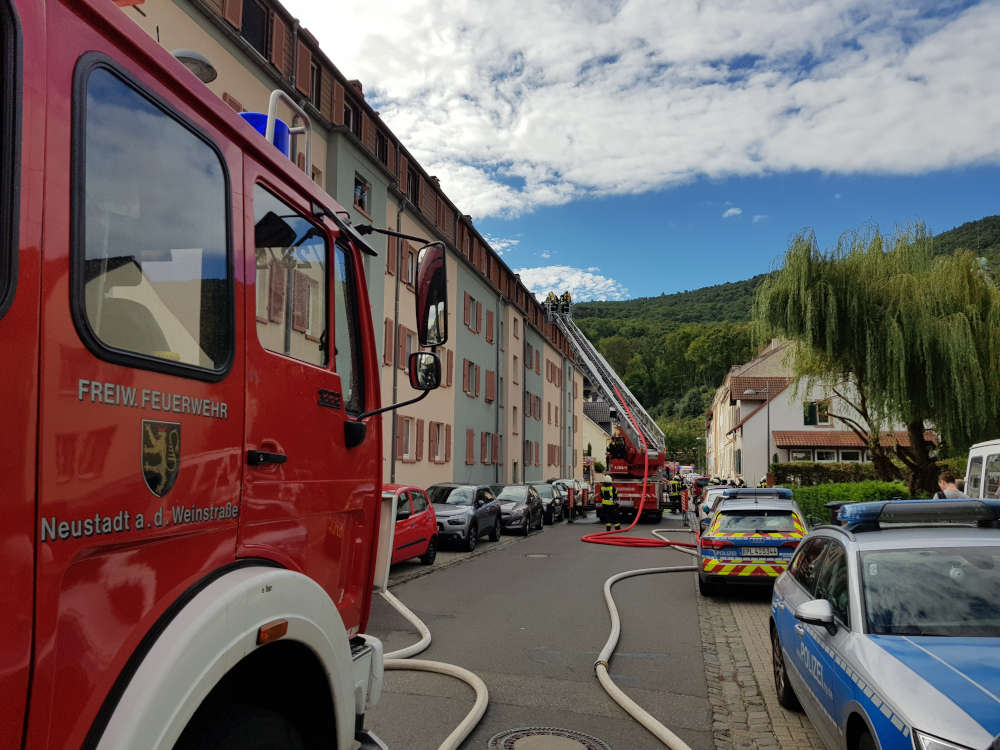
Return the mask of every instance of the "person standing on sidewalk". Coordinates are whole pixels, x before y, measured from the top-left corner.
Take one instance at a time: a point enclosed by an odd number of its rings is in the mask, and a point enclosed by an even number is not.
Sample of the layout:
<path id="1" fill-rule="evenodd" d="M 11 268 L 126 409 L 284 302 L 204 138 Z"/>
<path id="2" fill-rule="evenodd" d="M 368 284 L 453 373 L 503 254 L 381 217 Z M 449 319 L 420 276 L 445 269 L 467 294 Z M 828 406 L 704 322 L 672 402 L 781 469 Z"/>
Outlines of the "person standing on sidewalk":
<path id="1" fill-rule="evenodd" d="M 612 522 L 616 531 L 621 529 L 618 499 L 618 493 L 612 482 L 606 480 L 602 483 L 601 490 L 601 501 L 603 518 L 607 531 L 612 531 Z"/>

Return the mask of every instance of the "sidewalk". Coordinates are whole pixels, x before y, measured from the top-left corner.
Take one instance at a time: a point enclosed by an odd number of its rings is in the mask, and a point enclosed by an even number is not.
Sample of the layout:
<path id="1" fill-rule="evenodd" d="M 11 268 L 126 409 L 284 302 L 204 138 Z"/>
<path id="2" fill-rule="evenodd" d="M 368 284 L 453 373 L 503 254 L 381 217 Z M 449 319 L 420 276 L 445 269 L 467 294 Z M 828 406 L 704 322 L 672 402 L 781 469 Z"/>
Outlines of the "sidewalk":
<path id="1" fill-rule="evenodd" d="M 709 696 L 713 714 L 713 736 L 717 750 L 810 750 L 824 746 L 804 713 L 787 711 L 778 704 L 773 681 L 768 623 L 770 598 L 767 592 L 738 591 L 712 598 L 698 597 L 698 608 Z"/>

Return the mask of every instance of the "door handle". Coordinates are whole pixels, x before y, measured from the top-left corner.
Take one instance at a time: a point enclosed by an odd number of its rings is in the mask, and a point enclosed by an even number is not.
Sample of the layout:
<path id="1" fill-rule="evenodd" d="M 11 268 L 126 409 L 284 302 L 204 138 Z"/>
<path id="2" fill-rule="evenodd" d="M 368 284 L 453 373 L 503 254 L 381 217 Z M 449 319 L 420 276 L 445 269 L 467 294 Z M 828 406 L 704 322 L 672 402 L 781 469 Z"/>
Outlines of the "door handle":
<path id="1" fill-rule="evenodd" d="M 793 627 L 795 631 L 800 637 L 804 635 L 805 629 L 803 625 L 801 624 L 797 624 Z"/>
<path id="2" fill-rule="evenodd" d="M 251 466 L 259 466 L 267 464 L 278 465 L 287 462 L 287 455 L 279 453 L 255 450 L 247 450 L 247 463 Z"/>

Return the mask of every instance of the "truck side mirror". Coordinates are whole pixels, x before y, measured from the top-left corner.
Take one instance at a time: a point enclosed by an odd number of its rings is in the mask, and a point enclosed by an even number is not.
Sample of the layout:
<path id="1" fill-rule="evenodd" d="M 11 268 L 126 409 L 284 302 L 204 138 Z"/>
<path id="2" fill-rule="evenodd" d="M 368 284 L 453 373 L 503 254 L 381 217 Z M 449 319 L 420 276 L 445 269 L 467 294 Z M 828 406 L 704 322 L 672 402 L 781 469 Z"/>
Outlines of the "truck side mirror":
<path id="1" fill-rule="evenodd" d="M 446 252 L 444 244 L 440 242 L 433 242 L 421 248 L 418 252 L 416 278 L 416 300 L 417 332 L 420 345 L 424 347 L 436 347 L 444 344 L 448 339 L 447 320 Z"/>
<path id="2" fill-rule="evenodd" d="M 441 379 L 441 371 L 440 360 L 437 354 L 432 352 L 415 352 L 410 355 L 408 362 L 410 386 L 417 390 L 424 391 L 433 390 L 439 386 Z"/>

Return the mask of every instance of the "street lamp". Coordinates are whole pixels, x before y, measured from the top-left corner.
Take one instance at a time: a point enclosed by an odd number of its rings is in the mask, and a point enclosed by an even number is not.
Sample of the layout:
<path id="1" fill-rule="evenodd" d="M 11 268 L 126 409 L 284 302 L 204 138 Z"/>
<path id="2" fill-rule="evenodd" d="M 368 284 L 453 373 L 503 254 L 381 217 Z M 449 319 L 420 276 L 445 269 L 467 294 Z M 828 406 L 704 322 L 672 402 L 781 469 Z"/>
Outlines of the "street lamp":
<path id="1" fill-rule="evenodd" d="M 766 426 L 765 469 L 765 478 L 769 466 L 771 453 L 770 448 L 771 437 L 769 413 L 770 400 L 769 397 L 769 383 L 765 383 L 765 387 L 763 391 L 760 390 L 748 389 L 744 391 L 743 395 L 764 395 L 766 404 Z"/>

